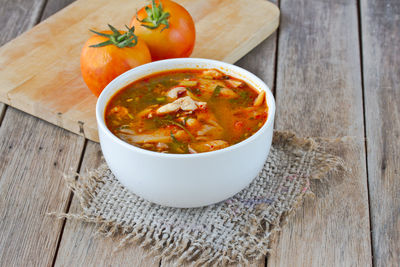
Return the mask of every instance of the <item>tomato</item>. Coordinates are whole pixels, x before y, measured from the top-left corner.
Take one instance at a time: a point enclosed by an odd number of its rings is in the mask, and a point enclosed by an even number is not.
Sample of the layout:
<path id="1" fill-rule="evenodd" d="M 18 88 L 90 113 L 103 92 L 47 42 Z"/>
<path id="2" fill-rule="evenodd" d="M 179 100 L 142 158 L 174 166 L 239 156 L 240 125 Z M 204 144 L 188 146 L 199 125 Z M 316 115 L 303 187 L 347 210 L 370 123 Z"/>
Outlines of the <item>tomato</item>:
<path id="1" fill-rule="evenodd" d="M 146 42 L 150 50 L 153 60 L 158 60 L 170 58 L 185 57 L 190 56 L 193 50 L 195 42 L 195 28 L 193 19 L 186 9 L 184 9 L 181 5 L 169 0 L 153 0 L 151 5 L 146 6 L 139 10 L 132 20 L 130 26 L 135 26 L 135 32 L 138 36 L 140 38 Z"/>
<path id="2" fill-rule="evenodd" d="M 80 60 L 81 70 L 82 76 L 86 84 L 95 96 L 99 96 L 103 89 L 115 78 L 128 70 L 151 61 L 151 54 L 145 42 L 138 39 L 131 28 L 126 32 L 117 30 L 109 24 L 111 31 L 93 32 L 96 33 L 87 40 L 82 50 Z"/>

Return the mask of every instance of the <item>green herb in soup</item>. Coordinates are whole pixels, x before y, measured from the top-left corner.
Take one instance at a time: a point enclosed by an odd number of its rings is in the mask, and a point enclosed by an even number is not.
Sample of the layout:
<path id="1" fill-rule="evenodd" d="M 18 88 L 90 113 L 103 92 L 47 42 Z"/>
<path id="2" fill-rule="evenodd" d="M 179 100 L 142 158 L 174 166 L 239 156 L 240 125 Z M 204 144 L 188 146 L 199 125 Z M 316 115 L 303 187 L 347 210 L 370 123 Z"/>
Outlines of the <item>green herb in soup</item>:
<path id="1" fill-rule="evenodd" d="M 266 104 L 264 91 L 259 92 L 244 82 L 213 69 L 203 70 L 185 69 L 158 73 L 144 78 L 133 83 L 124 88 L 114 95 L 107 105 L 105 115 L 106 124 L 113 134 L 126 142 L 144 149 L 166 153 L 200 153 L 222 149 L 247 139 L 262 127 L 268 117 L 268 108 Z"/>

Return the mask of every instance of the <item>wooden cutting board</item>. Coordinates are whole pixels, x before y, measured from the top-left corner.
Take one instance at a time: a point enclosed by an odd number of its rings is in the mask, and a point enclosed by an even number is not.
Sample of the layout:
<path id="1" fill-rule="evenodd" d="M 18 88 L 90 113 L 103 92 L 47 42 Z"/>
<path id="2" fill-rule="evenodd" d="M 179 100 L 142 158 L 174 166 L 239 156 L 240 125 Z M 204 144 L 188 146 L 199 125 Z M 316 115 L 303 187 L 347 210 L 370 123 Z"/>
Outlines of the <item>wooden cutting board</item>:
<path id="1" fill-rule="evenodd" d="M 98 141 L 95 113 L 96 98 L 88 89 L 81 78 L 79 60 L 82 45 L 91 34 L 88 29 L 102 30 L 109 23 L 121 29 L 124 25 L 129 23 L 135 11 L 147 3 L 141 0 L 78 0 L 72 4 L 25 33 L 0 48 L 0 101 L 78 134 L 82 135 L 91 140 Z M 176 0 L 189 11 L 195 20 L 196 30 L 196 43 L 192 57 L 208 58 L 220 60 L 230 63 L 234 63 L 267 37 L 279 26 L 279 9 L 273 4 L 265 0 Z"/>

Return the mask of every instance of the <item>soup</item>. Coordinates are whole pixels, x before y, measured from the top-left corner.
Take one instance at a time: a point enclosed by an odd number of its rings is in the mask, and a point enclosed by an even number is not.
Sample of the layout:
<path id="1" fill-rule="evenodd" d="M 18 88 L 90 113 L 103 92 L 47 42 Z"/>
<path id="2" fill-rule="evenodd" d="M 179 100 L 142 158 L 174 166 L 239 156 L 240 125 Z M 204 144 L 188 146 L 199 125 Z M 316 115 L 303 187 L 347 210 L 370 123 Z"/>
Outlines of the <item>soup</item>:
<path id="1" fill-rule="evenodd" d="M 266 104 L 264 91 L 259 92 L 243 81 L 224 74 L 214 69 L 185 69 L 157 73 L 146 77 L 134 82 L 122 89 L 113 96 L 107 104 L 105 111 L 105 123 L 112 133 L 124 141 L 141 148 L 157 152 L 181 154 L 208 152 L 225 148 L 247 139 L 262 127 L 268 117 L 268 108 Z"/>

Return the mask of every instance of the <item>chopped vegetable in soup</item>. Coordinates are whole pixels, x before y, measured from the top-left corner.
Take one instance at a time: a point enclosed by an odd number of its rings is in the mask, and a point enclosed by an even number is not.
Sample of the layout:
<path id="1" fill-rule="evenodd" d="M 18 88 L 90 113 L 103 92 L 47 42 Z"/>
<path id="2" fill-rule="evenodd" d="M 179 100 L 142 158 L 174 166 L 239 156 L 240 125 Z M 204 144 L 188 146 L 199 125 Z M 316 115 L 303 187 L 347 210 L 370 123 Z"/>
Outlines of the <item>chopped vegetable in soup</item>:
<path id="1" fill-rule="evenodd" d="M 243 81 L 224 74 L 214 69 L 204 70 L 185 69 L 181 70 L 162 72 L 146 77 L 127 86 L 114 95 L 107 105 L 105 115 L 106 124 L 113 134 L 131 144 L 144 149 L 166 153 L 199 153 L 212 151 L 228 147 L 246 139 L 259 130 L 265 122 L 268 115 L 264 91 L 258 92 Z"/>

